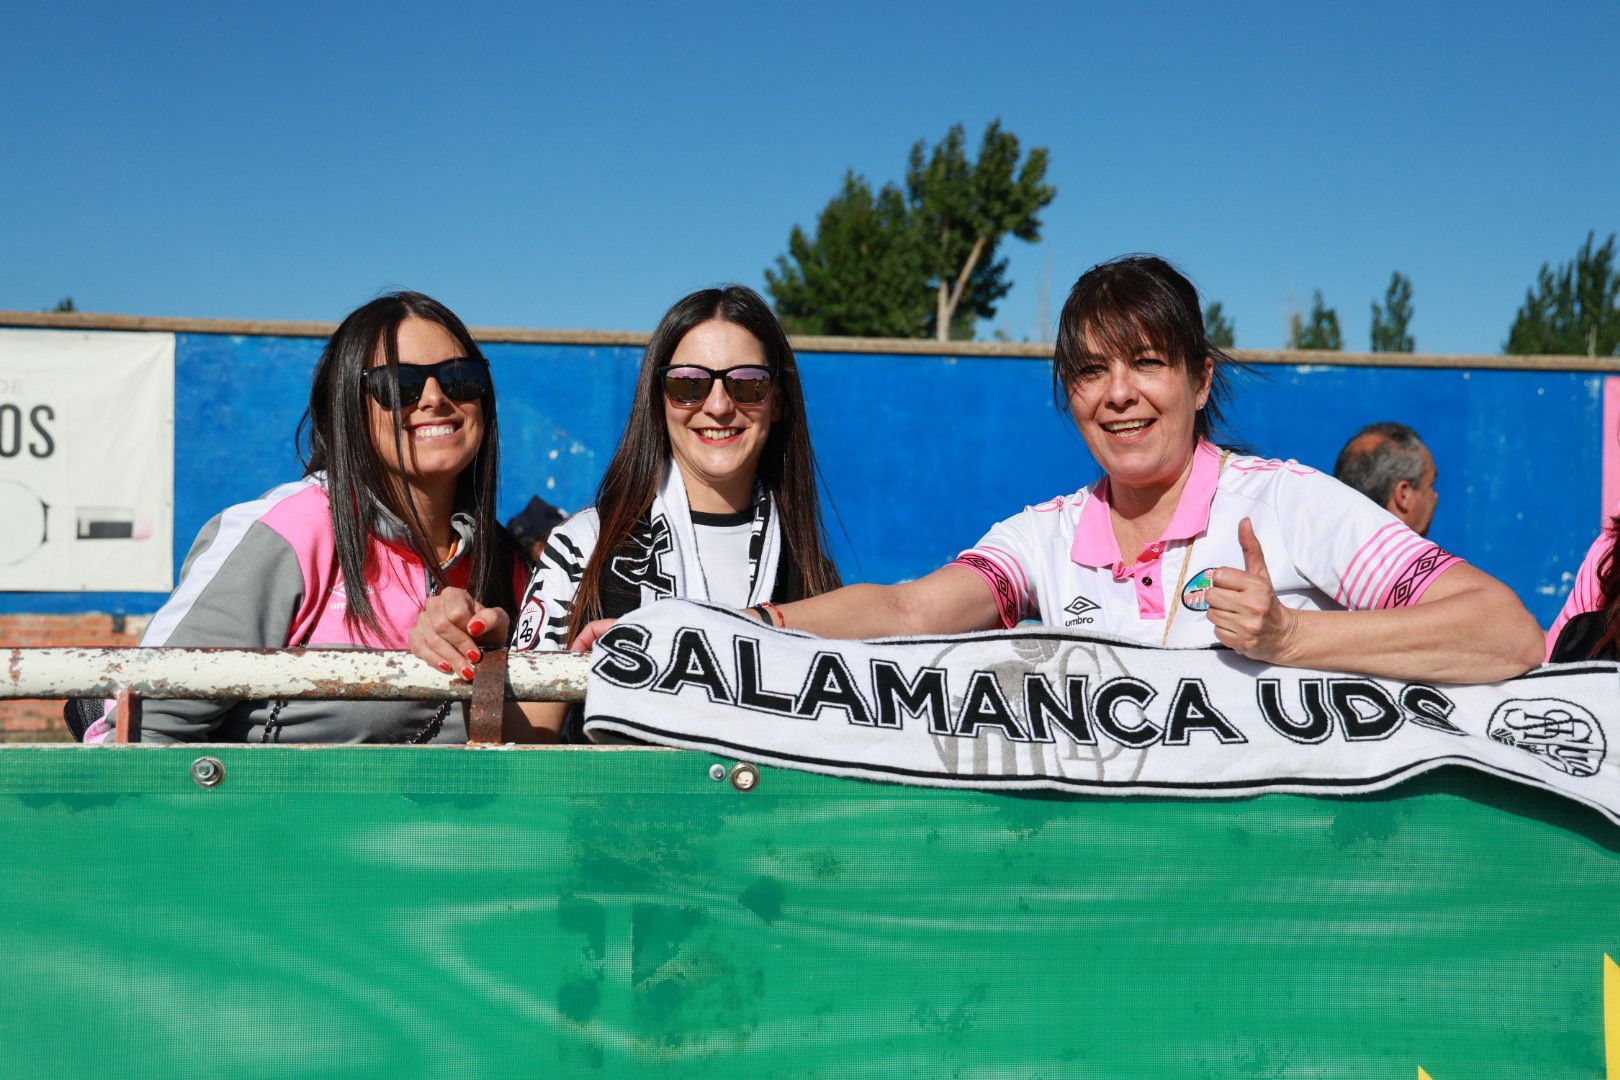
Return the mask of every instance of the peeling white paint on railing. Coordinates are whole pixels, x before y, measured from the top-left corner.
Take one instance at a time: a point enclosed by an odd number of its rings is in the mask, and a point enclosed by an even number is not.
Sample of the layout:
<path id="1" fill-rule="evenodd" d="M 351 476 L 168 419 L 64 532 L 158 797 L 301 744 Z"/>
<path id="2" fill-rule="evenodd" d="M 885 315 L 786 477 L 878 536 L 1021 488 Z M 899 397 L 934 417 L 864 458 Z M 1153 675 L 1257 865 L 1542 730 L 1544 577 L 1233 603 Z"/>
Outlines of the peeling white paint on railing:
<path id="1" fill-rule="evenodd" d="M 126 690 L 147 699 L 253 699 L 278 697 L 294 699 L 471 700 L 472 685 L 443 673 L 406 652 L 352 649 L 241 650 L 206 648 L 9 648 L 4 677 L 0 677 L 0 699 L 35 698 L 113 697 Z M 509 653 L 506 672 L 506 697 L 522 701 L 574 701 L 583 700 L 589 657 L 568 653 Z"/>

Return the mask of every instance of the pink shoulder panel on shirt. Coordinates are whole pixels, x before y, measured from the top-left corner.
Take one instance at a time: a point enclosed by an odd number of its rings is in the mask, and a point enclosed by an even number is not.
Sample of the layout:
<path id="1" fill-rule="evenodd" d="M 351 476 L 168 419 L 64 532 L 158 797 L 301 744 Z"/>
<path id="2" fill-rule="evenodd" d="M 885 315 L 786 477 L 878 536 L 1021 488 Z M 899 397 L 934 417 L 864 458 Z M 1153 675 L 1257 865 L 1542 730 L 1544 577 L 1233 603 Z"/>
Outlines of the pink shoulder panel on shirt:
<path id="1" fill-rule="evenodd" d="M 326 597 L 336 574 L 335 542 L 331 532 L 329 501 L 325 491 L 318 483 L 311 483 L 302 490 L 279 501 L 262 516 L 261 522 L 286 540 L 298 559 L 306 587 L 305 596 L 289 630 L 289 642 L 307 641 L 322 617 Z"/>
<path id="2" fill-rule="evenodd" d="M 1616 539 L 1613 529 L 1605 527 L 1591 546 L 1578 569 L 1571 591 L 1547 634 L 1545 655 L 1550 658 L 1553 648 L 1565 624 L 1574 616 L 1602 609 L 1603 603 L 1598 567 L 1615 545 Z"/>

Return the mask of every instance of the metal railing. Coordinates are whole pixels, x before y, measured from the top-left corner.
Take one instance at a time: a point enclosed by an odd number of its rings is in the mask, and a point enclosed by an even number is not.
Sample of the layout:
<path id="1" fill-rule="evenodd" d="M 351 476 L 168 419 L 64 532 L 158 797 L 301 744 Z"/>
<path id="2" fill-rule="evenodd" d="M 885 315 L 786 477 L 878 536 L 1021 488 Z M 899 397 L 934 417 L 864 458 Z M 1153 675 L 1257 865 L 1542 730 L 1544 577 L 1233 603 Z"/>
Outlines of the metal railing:
<path id="1" fill-rule="evenodd" d="M 586 656 L 560 652 L 508 653 L 505 649 L 485 653 L 472 683 L 454 680 L 406 652 L 352 649 L 73 648 L 11 648 L 0 683 L 0 700 L 30 698 L 117 698 L 118 742 L 140 742 L 140 704 L 143 699 L 185 699 L 444 700 L 469 702 L 467 725 L 470 743 L 500 743 L 503 706 L 508 701 L 582 701 L 590 659 Z"/>

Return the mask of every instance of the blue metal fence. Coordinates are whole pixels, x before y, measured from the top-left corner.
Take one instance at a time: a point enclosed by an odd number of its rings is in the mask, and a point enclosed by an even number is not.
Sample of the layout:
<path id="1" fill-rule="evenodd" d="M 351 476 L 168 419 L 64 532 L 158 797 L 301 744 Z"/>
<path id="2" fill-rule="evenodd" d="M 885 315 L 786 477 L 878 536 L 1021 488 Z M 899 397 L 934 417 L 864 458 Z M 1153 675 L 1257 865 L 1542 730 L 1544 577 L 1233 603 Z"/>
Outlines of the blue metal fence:
<path id="1" fill-rule="evenodd" d="M 1266 364 L 1238 380 L 1228 433 L 1256 451 L 1329 469 L 1343 440 L 1368 420 L 1394 419 L 1416 426 L 1436 454 L 1441 495 L 1433 538 L 1509 583 L 1544 624 L 1554 616 L 1599 522 L 1603 440 L 1602 374 L 1596 372 Z M 1075 431 L 1052 403 L 1048 362 L 1037 357 L 802 352 L 807 407 L 830 502 L 834 552 L 848 580 L 894 581 L 924 574 L 977 540 L 993 521 L 1093 480 L 1097 471 Z M 175 565 L 202 524 L 225 504 L 248 499 L 300 472 L 292 438 L 321 341 L 308 337 L 183 333 L 176 336 Z M 487 346 L 500 394 L 503 467 L 501 514 L 514 514 L 533 493 L 569 510 L 587 504 L 621 432 L 641 351 L 634 346 L 508 343 Z M 165 597 L 150 593 L 0 595 L 2 613 L 151 612 Z"/>

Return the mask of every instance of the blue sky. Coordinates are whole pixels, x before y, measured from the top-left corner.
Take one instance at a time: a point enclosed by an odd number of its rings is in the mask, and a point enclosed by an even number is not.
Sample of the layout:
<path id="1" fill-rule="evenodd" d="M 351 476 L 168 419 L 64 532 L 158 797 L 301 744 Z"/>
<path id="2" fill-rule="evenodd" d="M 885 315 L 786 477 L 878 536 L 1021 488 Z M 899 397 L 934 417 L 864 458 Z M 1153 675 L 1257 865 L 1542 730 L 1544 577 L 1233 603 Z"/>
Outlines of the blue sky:
<path id="1" fill-rule="evenodd" d="M 1036 338 L 1043 280 L 1053 309 L 1086 266 L 1125 251 L 1150 250 L 1174 259 L 1235 319 L 1239 346 L 1280 347 L 1288 308 L 1305 308 L 1315 287 L 1339 310 L 1348 349 L 1366 348 L 1370 306 L 1397 268 L 1414 280 L 1415 334 L 1421 352 L 1496 353 L 1539 265 L 1570 259 L 1588 232 L 1620 230 L 1620 3 L 1267 5 L 868 3 L 735 5 L 107 4 L 13 6 L 0 45 L 0 308 L 41 309 L 70 293 L 84 310 L 232 318 L 335 319 L 384 288 L 408 285 L 440 296 L 473 325 L 645 330 L 684 291 L 729 279 L 759 286 L 795 222 L 809 226 L 850 167 L 876 182 L 901 178 L 908 146 L 963 122 L 972 143 L 995 116 L 1029 145 L 1049 146 L 1057 191 L 1039 244 L 1008 243 L 1014 288 L 983 335 Z"/>

